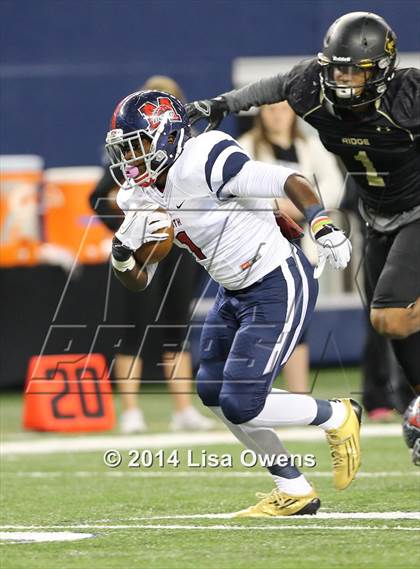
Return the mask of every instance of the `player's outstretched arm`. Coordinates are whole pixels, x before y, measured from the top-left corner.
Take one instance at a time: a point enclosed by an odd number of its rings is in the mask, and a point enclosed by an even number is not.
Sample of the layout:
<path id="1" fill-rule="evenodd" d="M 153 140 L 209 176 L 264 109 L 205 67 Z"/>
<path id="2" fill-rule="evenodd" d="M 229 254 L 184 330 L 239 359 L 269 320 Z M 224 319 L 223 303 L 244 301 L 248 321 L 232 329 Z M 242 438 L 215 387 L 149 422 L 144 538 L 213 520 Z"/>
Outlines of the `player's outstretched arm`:
<path id="1" fill-rule="evenodd" d="M 285 99 L 285 82 L 282 75 L 276 75 L 276 76 L 260 80 L 237 90 L 233 90 L 217 97 L 210 99 L 195 101 L 187 104 L 186 109 L 192 125 L 203 118 L 209 122 L 206 131 L 217 128 L 221 122 L 229 113 L 238 112 L 242 110 L 247 110 L 253 106 L 259 106 L 278 102 Z"/>
<path id="2" fill-rule="evenodd" d="M 321 207 L 321 204 L 317 196 L 310 183 L 302 176 L 298 174 L 292 174 L 286 178 L 284 186 L 284 191 L 286 195 L 303 214 L 307 215 L 306 208 L 317 207 Z"/>
<path id="3" fill-rule="evenodd" d="M 310 225 L 312 235 L 318 246 L 320 258 L 328 259 L 332 266 L 340 269 L 345 268 L 349 261 L 351 253 L 351 243 L 340 229 L 336 227 L 324 209 L 311 185 L 304 177 L 294 170 L 281 166 L 248 160 L 243 165 L 239 173 L 226 183 L 218 193 L 219 199 L 238 198 L 279 198 L 287 196 L 304 215 Z"/>
<path id="4" fill-rule="evenodd" d="M 222 96 L 226 101 L 230 112 L 238 112 L 242 110 L 247 110 L 254 106 L 258 107 L 262 105 L 280 102 L 286 98 L 285 90 L 286 82 L 286 75 L 278 74 L 277 75 L 262 79 L 247 85 L 239 89 L 224 93 Z"/>

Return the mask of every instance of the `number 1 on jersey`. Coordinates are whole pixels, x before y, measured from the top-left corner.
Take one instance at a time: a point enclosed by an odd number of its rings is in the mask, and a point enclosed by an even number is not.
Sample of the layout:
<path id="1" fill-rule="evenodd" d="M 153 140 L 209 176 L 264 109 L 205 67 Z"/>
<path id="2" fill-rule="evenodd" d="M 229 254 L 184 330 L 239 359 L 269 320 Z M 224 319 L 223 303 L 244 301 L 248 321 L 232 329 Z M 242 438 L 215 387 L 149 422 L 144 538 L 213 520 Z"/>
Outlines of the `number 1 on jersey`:
<path id="1" fill-rule="evenodd" d="M 355 160 L 361 162 L 366 171 L 367 179 L 369 186 L 380 187 L 384 187 L 385 183 L 384 179 L 380 176 L 378 174 L 374 167 L 372 160 L 370 159 L 365 151 L 360 150 L 355 156 Z"/>
<path id="2" fill-rule="evenodd" d="M 206 257 L 202 251 L 190 238 L 184 230 L 176 234 L 176 239 L 187 247 L 193 255 L 194 255 L 200 260 L 206 259 Z"/>

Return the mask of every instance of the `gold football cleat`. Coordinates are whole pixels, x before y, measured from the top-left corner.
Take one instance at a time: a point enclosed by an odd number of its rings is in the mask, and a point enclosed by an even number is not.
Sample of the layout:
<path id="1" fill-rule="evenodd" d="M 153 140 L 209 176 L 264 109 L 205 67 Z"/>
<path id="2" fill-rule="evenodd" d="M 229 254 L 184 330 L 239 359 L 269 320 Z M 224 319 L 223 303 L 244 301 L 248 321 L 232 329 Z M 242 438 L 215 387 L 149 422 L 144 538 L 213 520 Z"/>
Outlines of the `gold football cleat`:
<path id="1" fill-rule="evenodd" d="M 330 446 L 330 450 L 333 466 L 333 477 L 334 485 L 337 489 L 342 490 L 348 487 L 355 477 L 361 463 L 360 440 L 360 429 L 362 410 L 361 406 L 355 401 L 351 399 L 337 399 L 345 405 L 347 411 L 347 415 L 345 421 L 339 428 L 326 431 L 327 440 Z"/>
<path id="2" fill-rule="evenodd" d="M 233 517 L 267 517 L 290 516 L 307 514 L 311 515 L 315 515 L 321 504 L 317 494 L 313 489 L 311 493 L 304 496 L 291 496 L 274 488 L 269 494 L 257 493 L 257 497 L 262 498 L 257 504 L 248 508 L 235 513 Z"/>

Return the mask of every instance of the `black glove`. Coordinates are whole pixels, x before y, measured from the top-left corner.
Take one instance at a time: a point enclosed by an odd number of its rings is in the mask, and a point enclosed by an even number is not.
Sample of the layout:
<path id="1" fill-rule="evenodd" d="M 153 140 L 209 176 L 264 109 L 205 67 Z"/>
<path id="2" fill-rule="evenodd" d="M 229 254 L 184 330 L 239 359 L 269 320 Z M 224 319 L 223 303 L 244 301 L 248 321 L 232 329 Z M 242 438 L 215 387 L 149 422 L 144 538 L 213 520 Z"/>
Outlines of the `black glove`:
<path id="1" fill-rule="evenodd" d="M 205 132 L 217 128 L 223 118 L 229 114 L 229 110 L 227 102 L 223 95 L 212 99 L 196 101 L 186 104 L 185 107 L 189 117 L 191 125 L 193 125 L 198 121 L 205 118 L 209 123 L 204 131 Z"/>
<path id="2" fill-rule="evenodd" d="M 112 255 L 116 261 L 121 261 L 119 262 L 127 261 L 133 253 L 132 250 L 124 246 L 118 238 L 115 235 L 112 241 Z"/>

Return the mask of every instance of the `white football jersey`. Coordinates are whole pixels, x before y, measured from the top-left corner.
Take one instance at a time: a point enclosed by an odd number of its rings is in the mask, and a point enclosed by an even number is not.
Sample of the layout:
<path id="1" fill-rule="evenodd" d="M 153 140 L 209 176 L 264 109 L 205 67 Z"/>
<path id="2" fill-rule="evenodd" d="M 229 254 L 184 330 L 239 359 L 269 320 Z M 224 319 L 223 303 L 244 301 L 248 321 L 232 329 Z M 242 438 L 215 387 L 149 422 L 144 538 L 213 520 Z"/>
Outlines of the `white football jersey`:
<path id="1" fill-rule="evenodd" d="M 166 210 L 172 219 L 175 235 L 175 244 L 188 250 L 207 271 L 213 279 L 227 289 L 236 290 L 249 286 L 279 266 L 292 252 L 292 246 L 280 231 L 276 223 L 270 199 L 244 196 L 235 185 L 235 178 L 250 159 L 247 153 L 228 135 L 219 131 L 210 131 L 188 140 L 181 155 L 169 170 L 165 187 L 162 192 L 157 187 L 143 188 L 127 184 L 118 193 L 117 202 L 122 211 L 137 210 L 152 210 L 160 207 Z M 295 171 L 284 168 L 283 182 Z M 283 183 L 279 182 L 278 197 L 283 196 Z M 279 172 L 283 167 L 276 166 Z"/>

